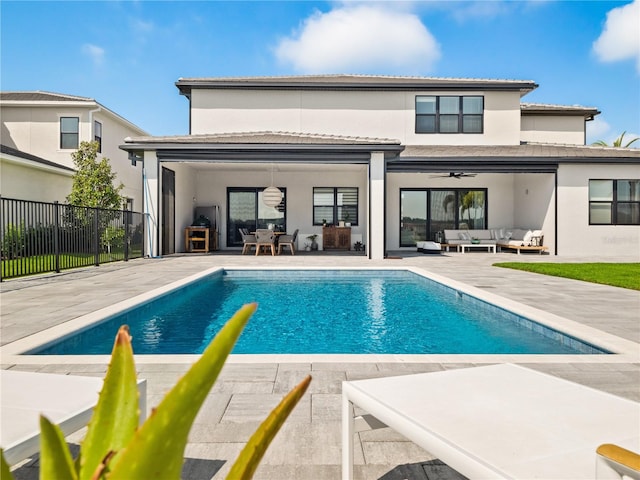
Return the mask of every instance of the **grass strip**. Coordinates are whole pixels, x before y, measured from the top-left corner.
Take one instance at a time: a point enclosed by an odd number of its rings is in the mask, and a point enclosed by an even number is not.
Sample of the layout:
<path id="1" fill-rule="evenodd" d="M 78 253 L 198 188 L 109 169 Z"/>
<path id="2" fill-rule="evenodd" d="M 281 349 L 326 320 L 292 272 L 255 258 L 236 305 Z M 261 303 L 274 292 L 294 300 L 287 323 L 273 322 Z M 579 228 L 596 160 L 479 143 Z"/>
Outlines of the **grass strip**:
<path id="1" fill-rule="evenodd" d="M 508 268 L 541 274 L 561 277 L 585 281 L 600 284 L 635 290 L 640 290 L 640 263 L 531 263 L 509 262 L 500 262 L 492 265 L 499 267 Z"/>

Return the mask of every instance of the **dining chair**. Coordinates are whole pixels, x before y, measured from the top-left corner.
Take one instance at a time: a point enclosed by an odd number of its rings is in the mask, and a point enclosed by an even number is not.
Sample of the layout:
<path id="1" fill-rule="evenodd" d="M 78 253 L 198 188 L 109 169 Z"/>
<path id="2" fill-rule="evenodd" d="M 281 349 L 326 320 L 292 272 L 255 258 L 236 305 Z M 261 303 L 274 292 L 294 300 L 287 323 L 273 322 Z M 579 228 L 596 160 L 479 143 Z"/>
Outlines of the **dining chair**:
<path id="1" fill-rule="evenodd" d="M 256 240 L 256 255 L 260 254 L 261 249 L 266 248 L 270 248 L 272 256 L 274 256 L 276 252 L 275 245 L 275 234 L 272 230 L 266 229 L 257 229 L 255 234 Z"/>
<path id="2" fill-rule="evenodd" d="M 296 229 L 292 235 L 283 235 L 279 237 L 278 244 L 278 254 L 281 254 L 283 246 L 288 246 L 291 252 L 291 255 L 295 255 L 295 242 L 296 242 L 299 229 Z"/>
<path id="3" fill-rule="evenodd" d="M 248 253 L 250 251 L 252 246 L 257 248 L 257 242 L 256 235 L 250 234 L 246 228 L 239 228 L 240 233 L 243 241 L 243 245 L 242 254 Z"/>

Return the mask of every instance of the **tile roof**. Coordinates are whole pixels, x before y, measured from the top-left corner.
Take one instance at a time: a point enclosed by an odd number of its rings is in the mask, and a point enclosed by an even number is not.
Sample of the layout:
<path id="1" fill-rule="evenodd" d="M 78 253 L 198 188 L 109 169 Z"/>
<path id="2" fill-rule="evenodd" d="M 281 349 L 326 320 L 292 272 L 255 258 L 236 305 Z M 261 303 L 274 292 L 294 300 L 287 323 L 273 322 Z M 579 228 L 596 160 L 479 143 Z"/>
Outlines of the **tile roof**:
<path id="1" fill-rule="evenodd" d="M 475 145 L 461 146 L 430 145 L 426 146 L 408 145 L 400 155 L 400 158 L 530 158 L 574 159 L 578 161 L 589 159 L 627 159 L 640 162 L 640 149 L 574 145 L 562 145 L 535 143 L 530 142 L 517 145 L 510 145 L 480 146 Z"/>
<path id="2" fill-rule="evenodd" d="M 0 144 L 0 152 L 3 154 L 10 155 L 32 161 L 45 165 L 58 168 L 72 172 L 76 172 L 74 169 L 58 163 L 44 159 L 40 157 L 21 151 L 3 144 Z"/>
<path id="3" fill-rule="evenodd" d="M 271 76 L 251 77 L 205 77 L 179 78 L 176 84 L 181 93 L 188 96 L 193 88 L 285 88 L 294 89 L 298 88 L 309 89 L 385 89 L 391 90 L 441 89 L 485 89 L 518 90 L 524 93 L 534 90 L 538 85 L 531 80 L 491 79 L 436 77 L 370 75 L 335 74 L 330 75 Z"/>
<path id="4" fill-rule="evenodd" d="M 38 91 L 5 91 L 0 93 L 0 101 L 75 101 L 96 102 L 92 98 L 76 96 L 50 92 Z"/>
<path id="5" fill-rule="evenodd" d="M 382 138 L 361 137 L 318 134 L 309 134 L 290 132 L 262 131 L 260 132 L 245 132 L 210 134 L 175 136 L 126 137 L 125 143 L 180 144 L 295 144 L 318 145 L 352 145 L 356 144 L 367 145 L 401 145 L 398 140 Z"/>
<path id="6" fill-rule="evenodd" d="M 521 111 L 523 115 L 534 114 L 572 115 L 581 114 L 587 117 L 592 117 L 600 113 L 602 113 L 595 107 L 588 107 L 577 105 L 572 105 L 570 106 L 564 105 L 537 103 L 533 103 L 521 102 Z"/>

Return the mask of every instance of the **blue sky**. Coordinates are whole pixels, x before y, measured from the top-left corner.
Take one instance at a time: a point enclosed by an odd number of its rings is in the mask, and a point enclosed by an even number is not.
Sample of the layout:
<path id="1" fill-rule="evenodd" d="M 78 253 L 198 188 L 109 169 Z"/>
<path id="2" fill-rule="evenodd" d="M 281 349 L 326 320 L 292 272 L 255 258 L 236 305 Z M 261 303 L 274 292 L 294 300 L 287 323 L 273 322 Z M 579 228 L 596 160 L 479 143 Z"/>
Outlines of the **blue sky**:
<path id="1" fill-rule="evenodd" d="M 188 134 L 188 103 L 173 84 L 181 77 L 249 76 L 330 73 L 351 73 L 534 80 L 541 86 L 522 101 L 596 107 L 602 112 L 588 127 L 588 143 L 601 139 L 610 142 L 625 130 L 628 136 L 640 136 L 640 1 L 449 1 L 363 2 L 271 1 L 261 2 L 183 1 L 35 2 L 3 0 L 0 4 L 1 38 L 0 87 L 3 91 L 40 90 L 90 97 L 154 135 Z"/>

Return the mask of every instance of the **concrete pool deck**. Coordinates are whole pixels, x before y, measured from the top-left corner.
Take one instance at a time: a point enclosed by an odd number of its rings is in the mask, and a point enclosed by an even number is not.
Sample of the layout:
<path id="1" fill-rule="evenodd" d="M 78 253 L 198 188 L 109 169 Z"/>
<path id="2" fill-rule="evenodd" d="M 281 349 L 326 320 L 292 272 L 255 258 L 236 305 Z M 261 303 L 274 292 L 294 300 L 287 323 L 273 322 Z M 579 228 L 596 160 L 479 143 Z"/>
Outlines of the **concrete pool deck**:
<path id="1" fill-rule="evenodd" d="M 171 256 L 160 259 L 143 259 L 36 277 L 2 282 L 0 301 L 1 309 L 0 340 L 4 345 L 213 267 L 416 267 L 529 306 L 636 343 L 640 342 L 640 292 L 494 267 L 492 263 L 503 261 L 541 262 L 565 262 L 586 260 L 535 255 L 491 254 L 475 252 L 468 254 L 448 253 L 442 256 L 414 255 L 372 262 L 363 256 L 325 255 L 240 256 L 220 254 Z M 459 355 L 435 358 L 426 356 L 418 361 L 327 361 L 313 357 L 278 363 L 263 359 L 248 362 L 234 361 L 226 366 L 203 408 L 191 432 L 182 478 L 192 480 L 224 478 L 239 451 L 260 422 L 285 393 L 309 373 L 314 377 L 310 388 L 269 449 L 254 479 L 334 479 L 340 477 L 341 447 L 341 381 L 431 371 L 490 363 L 482 358 Z M 455 473 L 443 466 L 428 453 L 389 429 L 360 433 L 356 441 L 355 479 L 419 479 L 454 478 Z M 517 362 L 526 366 L 640 402 L 640 346 L 635 357 L 599 356 L 598 361 L 548 360 Z M 139 376 L 148 380 L 148 405 L 153 407 L 188 367 L 184 362 L 138 362 Z M 74 363 L 4 363 L 1 368 L 77 375 L 102 376 L 106 370 L 105 361 L 85 361 Z M 39 463 L 35 459 L 14 471 L 17 479 L 37 479 Z M 81 437 L 81 432 L 68 439 L 75 442 Z M 590 262 L 617 260 L 589 258 Z"/>

